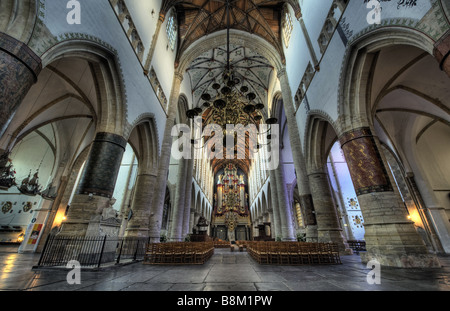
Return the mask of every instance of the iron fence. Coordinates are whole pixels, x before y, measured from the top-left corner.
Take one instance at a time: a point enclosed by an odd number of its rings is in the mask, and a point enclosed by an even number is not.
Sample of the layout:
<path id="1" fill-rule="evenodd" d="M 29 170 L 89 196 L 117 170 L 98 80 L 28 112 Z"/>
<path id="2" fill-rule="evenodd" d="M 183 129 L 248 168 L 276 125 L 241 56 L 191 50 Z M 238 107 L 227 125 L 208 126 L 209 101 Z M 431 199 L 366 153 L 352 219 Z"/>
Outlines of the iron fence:
<path id="1" fill-rule="evenodd" d="M 50 235 L 47 239 L 39 261 L 37 267 L 65 267 L 69 262 L 74 260 L 78 262 L 81 267 L 95 267 L 99 268 L 105 265 L 117 264 L 143 260 L 146 252 L 149 238 L 139 238 L 101 237 L 58 236 Z"/>

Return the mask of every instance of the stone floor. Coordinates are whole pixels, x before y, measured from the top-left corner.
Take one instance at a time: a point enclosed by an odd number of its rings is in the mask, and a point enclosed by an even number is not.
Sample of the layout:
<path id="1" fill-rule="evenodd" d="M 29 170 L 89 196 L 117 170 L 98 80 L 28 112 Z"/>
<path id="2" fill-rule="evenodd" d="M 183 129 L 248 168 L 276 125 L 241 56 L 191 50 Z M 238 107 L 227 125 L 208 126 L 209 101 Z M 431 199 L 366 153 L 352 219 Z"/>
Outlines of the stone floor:
<path id="1" fill-rule="evenodd" d="M 98 271 L 81 270 L 81 285 L 69 285 L 66 278 L 68 272 L 60 270 L 31 270 L 40 257 L 35 254 L 18 254 L 15 247 L 0 246 L 0 291 L 179 291 L 183 292 L 196 291 L 368 291 L 450 291 L 450 257 L 440 257 L 443 267 L 439 269 L 409 269 L 381 268 L 381 285 L 370 285 L 367 281 L 367 275 L 371 270 L 362 264 L 358 255 L 342 256 L 343 265 L 321 266 L 275 266 L 259 265 L 245 252 L 232 252 L 228 249 L 216 249 L 214 256 L 203 266 L 155 266 L 139 263 L 102 269 Z"/>

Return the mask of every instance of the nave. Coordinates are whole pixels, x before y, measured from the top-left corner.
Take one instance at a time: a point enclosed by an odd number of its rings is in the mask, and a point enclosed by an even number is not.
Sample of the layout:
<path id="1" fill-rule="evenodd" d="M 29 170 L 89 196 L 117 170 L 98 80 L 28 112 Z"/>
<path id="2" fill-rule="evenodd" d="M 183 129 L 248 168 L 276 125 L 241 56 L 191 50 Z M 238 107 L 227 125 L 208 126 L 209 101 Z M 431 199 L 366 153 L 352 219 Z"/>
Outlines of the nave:
<path id="1" fill-rule="evenodd" d="M 187 266 L 173 265 L 143 265 L 138 263 L 107 268 L 100 271 L 86 270 L 81 271 L 81 284 L 67 284 L 67 270 L 48 270 L 32 271 L 31 267 L 36 264 L 39 258 L 36 254 L 17 254 L 16 249 L 0 246 L 0 262 L 2 266 L 2 278 L 0 282 L 0 290 L 47 291 L 149 291 L 175 291 L 187 293 L 191 291 L 247 292 L 260 291 L 315 291 L 319 292 L 332 291 L 450 291 L 450 262 L 448 257 L 440 258 L 443 265 L 443 269 L 414 269 L 386 268 L 381 275 L 381 284 L 369 284 L 366 277 L 370 271 L 361 261 L 358 255 L 342 256 L 342 265 L 304 266 L 276 266 L 260 265 L 246 252 L 231 252 L 228 248 L 216 249 L 210 260 L 204 265 Z"/>

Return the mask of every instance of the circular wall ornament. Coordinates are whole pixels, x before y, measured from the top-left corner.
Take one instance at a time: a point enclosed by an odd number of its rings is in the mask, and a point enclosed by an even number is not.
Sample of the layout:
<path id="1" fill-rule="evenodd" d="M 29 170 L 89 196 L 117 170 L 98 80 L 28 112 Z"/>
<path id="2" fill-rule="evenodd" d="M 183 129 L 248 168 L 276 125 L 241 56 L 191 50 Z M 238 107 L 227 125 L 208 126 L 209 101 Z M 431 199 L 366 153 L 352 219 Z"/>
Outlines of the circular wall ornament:
<path id="1" fill-rule="evenodd" d="M 6 202 L 2 205 L 2 212 L 5 214 L 9 212 L 12 208 L 12 202 L 8 201 Z"/>

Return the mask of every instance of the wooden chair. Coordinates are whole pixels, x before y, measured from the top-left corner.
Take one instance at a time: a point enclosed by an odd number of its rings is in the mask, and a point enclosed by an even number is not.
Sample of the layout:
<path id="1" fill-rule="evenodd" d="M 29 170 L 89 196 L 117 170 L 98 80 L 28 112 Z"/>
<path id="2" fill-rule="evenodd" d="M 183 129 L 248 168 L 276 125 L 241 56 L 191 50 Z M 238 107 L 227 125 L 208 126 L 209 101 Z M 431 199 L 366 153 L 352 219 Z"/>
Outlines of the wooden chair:
<path id="1" fill-rule="evenodd" d="M 172 254 L 173 258 L 172 262 L 175 264 L 179 264 L 183 263 L 185 248 L 185 247 L 184 243 L 174 243 L 172 246 Z"/>
<path id="2" fill-rule="evenodd" d="M 339 248 L 337 244 L 336 243 L 332 243 L 331 246 L 331 255 L 333 259 L 333 262 L 337 264 L 342 264 L 340 257 Z"/>
<path id="3" fill-rule="evenodd" d="M 186 243 L 185 248 L 183 260 L 183 263 L 187 264 L 191 264 L 194 263 L 194 254 L 195 252 L 193 243 Z"/>
<path id="4" fill-rule="evenodd" d="M 162 258 L 163 256 L 163 263 L 173 263 L 174 261 L 174 243 L 168 243 L 163 245 Z"/>
<path id="5" fill-rule="evenodd" d="M 288 245 L 294 242 L 282 242 L 277 246 L 278 252 L 278 256 L 279 264 L 284 265 L 288 265 L 291 263 L 290 258 L 290 254 L 289 249 L 290 245 Z"/>
<path id="6" fill-rule="evenodd" d="M 321 256 L 319 246 L 320 248 L 319 243 L 308 243 L 308 251 L 310 259 L 310 264 L 321 264 Z"/>
<path id="7" fill-rule="evenodd" d="M 266 242 L 262 242 L 258 244 L 259 256 L 259 263 L 262 264 L 268 264 L 270 263 L 269 254 L 269 248 Z"/>
<path id="8" fill-rule="evenodd" d="M 329 264 L 333 262 L 332 256 L 331 253 L 331 244 L 329 243 L 322 243 L 318 244 L 318 250 L 320 258 L 320 263 L 323 264 Z"/>
<path id="9" fill-rule="evenodd" d="M 309 243 L 299 243 L 298 246 L 298 252 L 299 260 L 300 264 L 304 265 L 311 264 L 311 258 L 309 252 Z"/>
<path id="10" fill-rule="evenodd" d="M 268 250 L 268 256 L 270 265 L 271 264 L 276 264 L 280 263 L 280 257 L 278 245 L 274 244 L 279 242 L 266 242 Z"/>
<path id="11" fill-rule="evenodd" d="M 298 243 L 289 243 L 288 249 L 289 263 L 293 265 L 300 265 L 301 263 L 300 254 L 299 249 L 300 251 L 300 244 Z"/>

